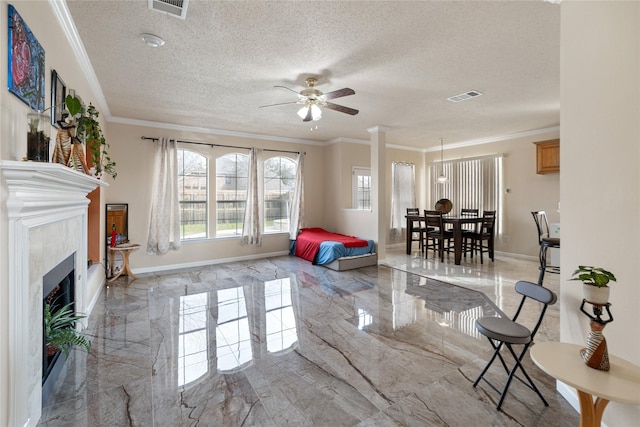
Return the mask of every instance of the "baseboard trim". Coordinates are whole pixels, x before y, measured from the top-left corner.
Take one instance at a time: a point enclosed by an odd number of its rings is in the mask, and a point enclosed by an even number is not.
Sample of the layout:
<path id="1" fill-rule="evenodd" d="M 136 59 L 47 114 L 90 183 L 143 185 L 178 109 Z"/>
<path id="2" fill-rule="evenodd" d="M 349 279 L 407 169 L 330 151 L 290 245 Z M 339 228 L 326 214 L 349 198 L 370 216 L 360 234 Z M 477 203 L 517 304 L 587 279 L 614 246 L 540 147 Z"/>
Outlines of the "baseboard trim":
<path id="1" fill-rule="evenodd" d="M 141 274 L 159 272 L 164 272 L 174 270 L 199 267 L 227 263 L 249 260 L 267 258 L 285 255 L 289 255 L 289 251 L 277 251 L 279 252 L 274 252 L 262 254 L 258 254 L 228 258 L 221 258 L 187 263 L 175 264 L 147 267 L 132 269 L 134 274 Z"/>
<path id="2" fill-rule="evenodd" d="M 533 256 L 515 253 L 506 252 L 500 251 L 495 251 L 496 255 L 504 256 L 513 258 L 526 260 L 538 262 L 539 260 L 538 256 Z M 399 243 L 387 244 L 385 247 L 388 249 L 394 249 L 407 247 L 404 241 Z"/>

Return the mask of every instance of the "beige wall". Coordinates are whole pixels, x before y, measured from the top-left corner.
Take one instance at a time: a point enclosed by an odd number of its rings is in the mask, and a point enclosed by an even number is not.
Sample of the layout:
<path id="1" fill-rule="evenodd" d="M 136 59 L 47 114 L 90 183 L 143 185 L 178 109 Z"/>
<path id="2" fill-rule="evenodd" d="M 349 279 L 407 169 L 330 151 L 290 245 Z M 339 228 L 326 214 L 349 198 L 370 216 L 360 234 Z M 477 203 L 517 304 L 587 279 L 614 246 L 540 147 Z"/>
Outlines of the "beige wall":
<path id="1" fill-rule="evenodd" d="M 352 206 L 352 167 L 371 167 L 371 148 L 369 144 L 346 142 L 338 142 L 326 147 L 327 159 L 327 174 L 325 178 L 329 184 L 325 191 L 327 203 L 325 209 L 326 227 L 333 231 L 352 234 L 365 238 L 370 238 L 376 234 L 377 226 L 372 214 L 368 212 L 350 210 Z M 414 163 L 416 167 L 416 197 L 419 205 L 423 205 L 426 197 L 424 161 L 425 156 L 421 151 L 392 148 L 386 148 L 386 169 L 387 179 L 385 184 L 387 197 L 383 204 L 387 214 L 388 229 L 390 227 L 392 162 L 399 162 Z M 405 240 L 392 240 L 390 234 L 387 232 L 387 243 L 391 245 L 403 242 Z"/>
<path id="2" fill-rule="evenodd" d="M 551 223 L 560 222 L 560 214 L 557 210 L 560 199 L 560 174 L 540 175 L 536 173 L 536 147 L 534 142 L 557 138 L 560 132 L 555 131 L 546 133 L 509 139 L 497 142 L 445 150 L 444 156 L 445 160 L 459 159 L 500 153 L 504 153 L 504 187 L 510 191 L 504 194 L 503 235 L 496 243 L 498 251 L 529 257 L 537 257 L 539 249 L 535 224 L 530 212 L 536 210 L 545 210 Z M 358 212 L 339 212 L 351 206 L 351 171 L 353 166 L 369 166 L 370 147 L 366 145 L 341 142 L 327 148 L 327 171 L 335 171 L 336 175 L 331 174 L 327 177 L 335 187 L 325 190 L 327 204 L 325 208 L 326 226 L 330 229 L 347 233 L 354 233 L 365 238 L 367 229 L 375 230 L 376 225 L 371 223 L 366 213 Z M 391 213 L 391 165 L 393 161 L 412 163 L 416 164 L 416 196 L 418 207 L 426 209 L 430 199 L 429 190 L 428 169 L 430 162 L 439 161 L 440 152 L 423 153 L 415 151 L 387 147 L 386 161 L 387 173 L 387 197 L 385 208 L 387 212 Z M 401 243 L 405 240 L 392 240 L 389 234 L 386 241 L 391 245 Z"/>
<path id="3" fill-rule="evenodd" d="M 640 290 L 637 267 L 640 259 L 640 30 L 640 2 L 563 2 L 561 16 L 561 157 L 562 233 L 561 266 L 564 280 L 561 284 L 561 341 L 584 344 L 588 329 L 588 319 L 578 311 L 583 297 L 579 283 L 566 280 L 579 264 L 601 266 L 613 272 L 619 280 L 611 286 L 611 309 L 614 319 L 604 331 L 610 353 L 640 365 L 640 337 L 639 326 Z M 640 415 L 640 407 L 611 402 L 604 413 L 604 422 L 609 426 L 637 425 Z"/>
<path id="4" fill-rule="evenodd" d="M 533 142 L 559 138 L 559 132 L 552 132 L 510 139 L 498 142 L 453 149 L 445 149 L 444 160 L 467 158 L 500 153 L 504 154 L 503 165 L 504 182 L 503 203 L 503 235 L 496 240 L 496 250 L 508 253 L 536 257 L 539 249 L 535 224 L 530 212 L 536 210 L 545 210 L 550 223 L 560 222 L 560 215 L 557 211 L 560 198 L 560 174 L 537 175 L 536 170 L 536 148 Z M 430 152 L 426 161 L 439 163 L 440 159 L 440 152 Z M 454 211 L 462 208 L 454 206 Z"/>
<path id="5" fill-rule="evenodd" d="M 247 258 L 269 254 L 278 254 L 287 253 L 289 238 L 288 233 L 264 236 L 262 247 L 240 245 L 240 238 L 212 238 L 183 243 L 179 251 L 172 251 L 163 255 L 147 255 L 146 248 L 150 215 L 153 163 L 156 143 L 148 140 L 141 140 L 141 136 L 154 137 L 168 137 L 188 141 L 195 141 L 244 147 L 256 147 L 306 152 L 305 161 L 305 226 L 321 225 L 324 221 L 324 187 L 323 183 L 324 167 L 324 152 L 322 147 L 234 137 L 203 134 L 192 132 L 159 129 L 118 123 L 108 123 L 111 147 L 111 157 L 117 160 L 118 177 L 106 191 L 106 203 L 129 203 L 129 239 L 133 242 L 141 244 L 142 249 L 132 252 L 130 259 L 133 270 L 144 272 L 180 266 L 199 265 L 235 259 Z M 248 153 L 247 151 L 218 147 L 214 148 L 190 144 L 181 144 L 179 147 L 199 152 L 208 158 L 210 166 L 209 194 L 211 199 L 215 197 L 215 161 L 217 157 L 232 152 Z M 277 153 L 265 152 L 266 156 L 280 155 Z M 211 221 L 209 226 L 215 228 L 215 223 Z M 280 153 L 291 157 L 295 155 Z"/>

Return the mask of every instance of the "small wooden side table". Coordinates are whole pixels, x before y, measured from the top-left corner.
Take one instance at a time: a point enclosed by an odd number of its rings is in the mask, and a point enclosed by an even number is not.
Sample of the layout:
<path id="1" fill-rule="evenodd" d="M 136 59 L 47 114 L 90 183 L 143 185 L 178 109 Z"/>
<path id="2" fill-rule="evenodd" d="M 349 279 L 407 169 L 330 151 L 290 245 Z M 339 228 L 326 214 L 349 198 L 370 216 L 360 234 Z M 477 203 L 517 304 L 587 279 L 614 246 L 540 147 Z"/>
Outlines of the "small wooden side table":
<path id="1" fill-rule="evenodd" d="M 123 265 L 116 275 L 107 281 L 112 282 L 114 281 L 123 274 L 128 276 L 135 280 L 137 278 L 132 272 L 130 268 L 129 261 L 129 256 L 132 251 L 137 249 L 141 246 L 138 244 L 128 243 L 124 243 L 113 247 L 108 247 L 109 251 L 110 271 L 113 271 L 114 265 L 115 253 L 118 252 L 122 257 L 123 261 Z"/>
<path id="2" fill-rule="evenodd" d="M 615 401 L 635 405 L 640 404 L 640 367 L 623 359 L 610 355 L 610 371 L 602 371 L 588 367 L 583 361 L 579 352 L 582 346 L 574 344 L 557 342 L 541 342 L 535 344 L 530 351 L 530 355 L 535 364 L 548 374 L 560 381 L 577 389 L 580 405 L 580 427 L 600 427 L 602 416 L 609 401 Z"/>

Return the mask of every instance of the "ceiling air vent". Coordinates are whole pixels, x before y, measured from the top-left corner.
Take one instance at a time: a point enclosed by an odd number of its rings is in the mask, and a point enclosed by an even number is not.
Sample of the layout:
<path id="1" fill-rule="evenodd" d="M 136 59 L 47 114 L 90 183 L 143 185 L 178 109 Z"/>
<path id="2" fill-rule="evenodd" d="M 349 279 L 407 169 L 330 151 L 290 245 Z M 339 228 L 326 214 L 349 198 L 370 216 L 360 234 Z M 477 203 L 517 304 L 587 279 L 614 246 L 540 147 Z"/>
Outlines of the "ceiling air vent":
<path id="1" fill-rule="evenodd" d="M 473 90 L 464 93 L 447 98 L 449 101 L 456 102 L 464 101 L 481 95 L 483 94 L 477 91 Z"/>
<path id="2" fill-rule="evenodd" d="M 185 19 L 186 15 L 187 8 L 189 0 L 148 0 L 148 5 L 149 9 L 161 12 L 170 15 Z"/>

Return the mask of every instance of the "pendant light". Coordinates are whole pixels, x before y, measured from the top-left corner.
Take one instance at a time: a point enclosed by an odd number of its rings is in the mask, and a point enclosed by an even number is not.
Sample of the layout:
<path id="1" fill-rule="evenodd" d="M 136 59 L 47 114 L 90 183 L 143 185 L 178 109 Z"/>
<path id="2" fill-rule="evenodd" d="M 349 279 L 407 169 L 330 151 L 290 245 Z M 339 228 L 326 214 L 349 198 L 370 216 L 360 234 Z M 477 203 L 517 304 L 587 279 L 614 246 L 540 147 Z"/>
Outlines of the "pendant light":
<path id="1" fill-rule="evenodd" d="M 443 159 L 443 138 L 440 138 L 441 148 L 441 170 L 439 175 L 437 179 L 439 183 L 446 183 L 448 180 L 447 176 L 444 174 Z"/>

